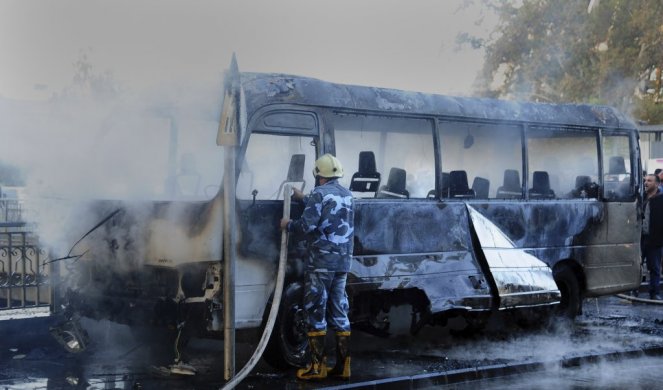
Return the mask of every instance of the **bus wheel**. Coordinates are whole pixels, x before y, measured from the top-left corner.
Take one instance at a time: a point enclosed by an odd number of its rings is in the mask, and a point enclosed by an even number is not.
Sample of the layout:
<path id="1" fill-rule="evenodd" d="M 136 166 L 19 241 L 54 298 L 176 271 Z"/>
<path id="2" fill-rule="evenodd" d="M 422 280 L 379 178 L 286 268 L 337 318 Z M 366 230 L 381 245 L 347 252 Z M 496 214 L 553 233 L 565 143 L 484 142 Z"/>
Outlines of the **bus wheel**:
<path id="1" fill-rule="evenodd" d="M 285 370 L 294 367 L 305 367 L 307 360 L 307 353 L 306 318 L 303 305 L 303 286 L 298 283 L 292 283 L 284 290 L 278 315 L 268 343 L 263 356 L 266 362 L 275 368 Z"/>
<path id="2" fill-rule="evenodd" d="M 563 264 L 553 274 L 555 281 L 561 293 L 561 301 L 558 310 L 558 315 L 571 319 L 572 319 L 581 313 L 581 303 L 580 288 L 578 280 L 572 268 Z"/>

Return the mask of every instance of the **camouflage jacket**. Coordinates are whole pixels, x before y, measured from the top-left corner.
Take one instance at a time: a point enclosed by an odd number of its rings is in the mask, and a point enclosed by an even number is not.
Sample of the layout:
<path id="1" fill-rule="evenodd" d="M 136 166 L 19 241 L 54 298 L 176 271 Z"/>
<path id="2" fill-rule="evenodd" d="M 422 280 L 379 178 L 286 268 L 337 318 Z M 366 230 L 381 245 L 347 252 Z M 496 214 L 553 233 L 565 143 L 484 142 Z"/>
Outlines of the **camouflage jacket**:
<path id="1" fill-rule="evenodd" d="M 306 238 L 310 255 L 306 268 L 312 271 L 325 271 L 348 272 L 350 268 L 353 249 L 354 225 L 354 213 L 353 208 L 354 204 L 351 192 L 339 184 L 335 178 L 322 185 L 315 187 L 310 194 L 304 198 L 305 208 L 301 218 L 290 222 L 287 227 L 289 231 L 298 234 L 304 234 Z"/>

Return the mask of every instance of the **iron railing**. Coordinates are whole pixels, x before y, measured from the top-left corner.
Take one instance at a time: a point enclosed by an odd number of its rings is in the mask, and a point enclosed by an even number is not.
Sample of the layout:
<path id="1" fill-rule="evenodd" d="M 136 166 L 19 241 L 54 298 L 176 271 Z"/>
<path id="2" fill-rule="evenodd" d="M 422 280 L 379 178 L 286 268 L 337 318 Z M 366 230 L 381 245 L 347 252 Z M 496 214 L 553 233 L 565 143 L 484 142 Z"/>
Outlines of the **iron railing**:
<path id="1" fill-rule="evenodd" d="M 39 245 L 38 239 L 32 232 L 24 231 L 25 223 L 21 222 L 2 222 L 0 230 L 0 312 L 8 310 L 38 308 L 49 307 L 52 301 L 52 292 L 50 280 L 50 266 L 45 263 L 46 253 Z"/>

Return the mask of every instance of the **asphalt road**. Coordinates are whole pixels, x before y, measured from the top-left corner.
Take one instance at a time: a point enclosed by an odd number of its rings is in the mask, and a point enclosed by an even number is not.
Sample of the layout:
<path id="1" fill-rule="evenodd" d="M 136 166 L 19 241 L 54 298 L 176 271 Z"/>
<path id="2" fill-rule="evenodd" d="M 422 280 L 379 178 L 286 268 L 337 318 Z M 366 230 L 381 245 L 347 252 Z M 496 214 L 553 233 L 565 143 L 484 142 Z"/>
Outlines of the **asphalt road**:
<path id="1" fill-rule="evenodd" d="M 298 389 L 352 386 L 359 388 L 373 388 L 382 381 L 387 388 L 390 381 L 404 379 L 403 383 L 412 383 L 411 378 L 433 378 L 429 386 L 437 388 L 450 379 L 467 381 L 453 384 L 453 388 L 618 388 L 611 384 L 630 383 L 636 388 L 648 388 L 648 383 L 618 382 L 632 376 L 638 380 L 651 374 L 652 367 L 663 363 L 663 357 L 641 355 L 637 351 L 663 349 L 663 305 L 638 304 L 616 297 L 584 300 L 584 313 L 572 324 L 560 323 L 524 328 L 505 318 L 496 318 L 487 331 L 470 336 L 452 336 L 453 322 L 449 328 L 427 327 L 415 337 L 404 334 L 386 340 L 357 332 L 353 333 L 353 379 L 348 383 L 329 380 L 312 384 L 298 382 L 294 378 L 294 370 L 284 372 L 276 371 L 262 361 L 238 387 L 242 389 Z M 0 323 L 0 334 L 4 334 L 0 354 L 0 389 L 217 389 L 223 386 L 223 343 L 217 340 L 193 339 L 182 353 L 185 362 L 196 368 L 197 372 L 194 376 L 173 375 L 163 369 L 172 363 L 175 353 L 171 344 L 147 342 L 145 336 L 138 336 L 127 327 L 108 322 L 87 320 L 82 321 L 91 336 L 90 348 L 81 354 L 67 354 L 48 334 L 48 323 L 43 320 L 11 324 Z M 493 382 L 489 379 L 468 381 L 472 375 L 446 375 L 450 373 L 475 372 L 485 367 L 534 367 L 537 373 L 523 370 Z M 258 339 L 258 335 L 238 343 L 237 371 L 249 357 Z M 569 362 L 584 356 L 606 356 L 619 351 L 631 351 L 624 357 L 599 358 L 577 367 Z M 609 373 L 620 373 L 612 364 L 625 370 L 614 378 L 601 381 Z M 589 374 L 592 367 L 596 367 L 597 379 Z M 574 373 L 578 374 L 577 379 L 570 379 Z M 423 386 L 426 382 L 421 380 L 417 386 Z"/>

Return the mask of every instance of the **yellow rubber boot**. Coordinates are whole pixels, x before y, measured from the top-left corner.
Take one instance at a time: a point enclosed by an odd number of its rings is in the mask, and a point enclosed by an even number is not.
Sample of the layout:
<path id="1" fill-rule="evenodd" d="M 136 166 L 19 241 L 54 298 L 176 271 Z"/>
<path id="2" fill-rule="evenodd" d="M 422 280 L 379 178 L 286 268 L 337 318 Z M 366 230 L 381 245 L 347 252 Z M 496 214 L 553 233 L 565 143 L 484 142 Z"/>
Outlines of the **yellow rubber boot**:
<path id="1" fill-rule="evenodd" d="M 351 358 L 349 352 L 350 331 L 345 332 L 336 332 L 336 362 L 334 367 L 328 371 L 328 375 L 331 376 L 342 379 L 349 379 L 351 375 Z"/>
<path id="2" fill-rule="evenodd" d="M 311 363 L 306 368 L 302 368 L 297 371 L 297 378 L 303 380 L 319 380 L 327 377 L 327 373 L 326 360 L 324 356 L 324 348 L 326 332 L 308 332 L 308 338 L 309 346 L 311 353 Z"/>

